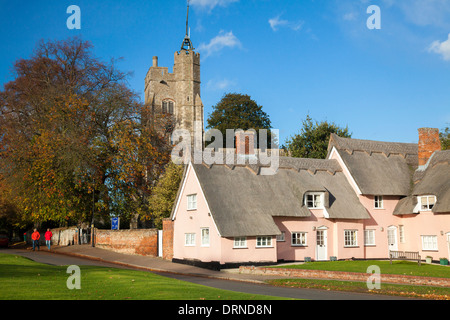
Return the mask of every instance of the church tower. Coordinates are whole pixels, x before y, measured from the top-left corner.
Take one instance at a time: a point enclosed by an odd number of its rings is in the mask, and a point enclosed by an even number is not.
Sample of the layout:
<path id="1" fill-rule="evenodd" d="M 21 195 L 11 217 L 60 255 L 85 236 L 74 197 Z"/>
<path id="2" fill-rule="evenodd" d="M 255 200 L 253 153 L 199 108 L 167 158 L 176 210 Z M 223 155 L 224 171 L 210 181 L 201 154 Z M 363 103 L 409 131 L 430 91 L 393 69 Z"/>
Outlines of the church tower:
<path id="1" fill-rule="evenodd" d="M 194 51 L 195 50 L 190 39 L 188 23 L 189 9 L 189 1 L 187 8 L 186 31 L 180 50 L 174 53 L 174 62 L 173 73 L 169 73 L 168 68 L 158 66 L 158 57 L 153 57 L 153 63 L 148 72 L 145 79 L 145 102 L 152 112 L 169 114 L 173 116 L 175 126 L 174 129 L 184 129 L 188 130 L 191 136 L 192 147 L 194 143 L 194 137 L 199 137 L 203 140 L 203 105 L 200 96 L 200 54 Z"/>

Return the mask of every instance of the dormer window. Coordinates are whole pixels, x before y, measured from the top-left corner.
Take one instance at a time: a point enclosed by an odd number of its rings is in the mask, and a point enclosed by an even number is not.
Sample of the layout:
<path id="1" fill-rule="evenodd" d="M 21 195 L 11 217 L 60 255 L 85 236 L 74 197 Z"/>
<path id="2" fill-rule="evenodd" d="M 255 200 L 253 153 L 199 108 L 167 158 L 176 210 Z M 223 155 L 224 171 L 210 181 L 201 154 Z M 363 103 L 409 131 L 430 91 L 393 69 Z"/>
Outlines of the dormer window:
<path id="1" fill-rule="evenodd" d="M 434 206 L 436 202 L 436 197 L 433 195 L 429 195 L 425 196 L 421 196 L 419 197 L 420 209 L 422 211 L 431 211 Z"/>
<path id="2" fill-rule="evenodd" d="M 305 196 L 305 204 L 308 208 L 312 209 L 316 209 L 323 208 L 324 206 L 324 198 L 323 193 L 319 192 L 307 192 Z"/>

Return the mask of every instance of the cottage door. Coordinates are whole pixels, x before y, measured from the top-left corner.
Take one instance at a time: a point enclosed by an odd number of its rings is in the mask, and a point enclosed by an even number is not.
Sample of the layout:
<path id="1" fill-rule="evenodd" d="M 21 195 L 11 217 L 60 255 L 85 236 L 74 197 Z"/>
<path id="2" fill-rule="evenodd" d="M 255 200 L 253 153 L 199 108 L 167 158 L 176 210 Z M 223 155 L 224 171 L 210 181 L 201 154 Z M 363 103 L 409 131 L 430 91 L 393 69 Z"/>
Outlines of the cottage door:
<path id="1" fill-rule="evenodd" d="M 327 260 L 327 230 L 325 229 L 318 229 L 316 232 L 316 260 L 320 261 L 321 260 Z"/>
<path id="2" fill-rule="evenodd" d="M 449 258 L 448 258 L 450 261 L 450 233 L 447 233 L 447 238 L 448 252 Z"/>
<path id="3" fill-rule="evenodd" d="M 388 250 L 391 251 L 398 251 L 397 236 L 397 227 L 393 226 L 391 226 L 387 229 L 388 241 Z"/>

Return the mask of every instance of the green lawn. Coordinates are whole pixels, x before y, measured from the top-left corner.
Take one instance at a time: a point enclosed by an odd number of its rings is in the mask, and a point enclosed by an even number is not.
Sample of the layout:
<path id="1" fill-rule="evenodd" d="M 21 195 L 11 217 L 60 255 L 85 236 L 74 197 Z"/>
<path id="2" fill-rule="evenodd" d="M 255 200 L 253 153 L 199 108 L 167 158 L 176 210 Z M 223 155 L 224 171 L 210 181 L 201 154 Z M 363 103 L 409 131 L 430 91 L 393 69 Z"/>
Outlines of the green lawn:
<path id="1" fill-rule="evenodd" d="M 308 262 L 303 264 L 278 266 L 275 268 L 291 268 L 317 270 L 359 272 L 366 273 L 369 266 L 374 265 L 378 266 L 382 274 L 395 274 L 408 275 L 433 277 L 450 278 L 450 266 L 442 266 L 422 263 L 419 267 L 417 262 L 405 261 L 393 261 L 392 266 L 389 261 L 369 260 L 363 261 L 336 261 L 314 262 Z"/>
<path id="2" fill-rule="evenodd" d="M 0 254 L 0 300 L 70 300 L 121 300 L 125 299 L 140 300 L 257 300 L 283 299 L 274 297 L 259 295 L 239 293 L 211 288 L 204 286 L 156 275 L 149 272 L 90 266 L 80 266 L 81 272 L 81 289 L 68 289 L 66 283 L 70 274 L 66 273 L 67 267 L 44 265 L 20 256 L 5 254 Z"/>
<path id="3" fill-rule="evenodd" d="M 328 290 L 343 291 L 378 294 L 417 298 L 439 300 L 450 300 L 450 288 L 426 286 L 402 285 L 385 283 L 381 283 L 380 289 L 369 290 L 366 283 L 364 282 L 341 281 L 335 280 L 301 279 L 282 279 L 278 280 L 268 280 L 267 283 L 272 285 L 289 287 L 315 289 Z"/>

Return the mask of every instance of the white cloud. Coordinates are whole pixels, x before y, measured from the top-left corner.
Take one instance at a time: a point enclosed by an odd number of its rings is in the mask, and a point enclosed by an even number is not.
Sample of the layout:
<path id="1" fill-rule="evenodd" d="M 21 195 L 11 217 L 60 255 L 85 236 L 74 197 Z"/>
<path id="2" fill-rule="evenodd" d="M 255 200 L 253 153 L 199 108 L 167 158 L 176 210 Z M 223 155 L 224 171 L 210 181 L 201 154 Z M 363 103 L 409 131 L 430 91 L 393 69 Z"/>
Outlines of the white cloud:
<path id="1" fill-rule="evenodd" d="M 287 27 L 295 31 L 297 31 L 301 29 L 305 21 L 301 21 L 293 22 L 287 20 L 281 19 L 281 15 L 279 15 L 275 17 L 268 20 L 269 24 L 273 31 L 277 31 L 279 26 L 283 27 Z"/>
<path id="2" fill-rule="evenodd" d="M 227 47 L 232 48 L 237 47 L 241 49 L 242 45 L 238 38 L 231 32 L 233 31 L 225 32 L 222 29 L 217 36 L 210 40 L 208 44 L 201 43 L 198 48 L 198 51 L 204 52 L 206 58 L 210 55 L 219 51 Z"/>
<path id="3" fill-rule="evenodd" d="M 197 6 L 201 8 L 206 8 L 210 10 L 217 6 L 225 7 L 230 4 L 236 2 L 240 1 L 238 0 L 191 0 L 190 3 L 190 5 L 195 6 Z"/>
<path id="4" fill-rule="evenodd" d="M 235 86 L 236 82 L 228 79 L 223 78 L 225 79 L 217 79 L 209 80 L 207 84 L 208 89 L 215 90 L 223 91 Z"/>
<path id="5" fill-rule="evenodd" d="M 450 33 L 447 40 L 442 42 L 438 40 L 434 41 L 430 46 L 428 50 L 431 52 L 436 53 L 441 55 L 444 60 L 449 61 L 450 61 Z"/>
<path id="6" fill-rule="evenodd" d="M 287 25 L 288 23 L 288 21 L 286 20 L 280 20 L 280 15 L 277 16 L 277 17 L 270 19 L 269 18 L 269 23 L 273 31 L 277 31 L 279 25 L 280 26 Z"/>
<path id="7" fill-rule="evenodd" d="M 389 7 L 395 6 L 399 8 L 409 22 L 419 26 L 433 26 L 447 29 L 450 25 L 450 1 L 446 0 L 409 0 L 405 1 L 383 0 L 384 4 Z"/>
<path id="8" fill-rule="evenodd" d="M 343 15 L 343 19 L 346 21 L 352 21 L 356 20 L 356 16 L 357 16 L 355 12 L 348 12 Z"/>

